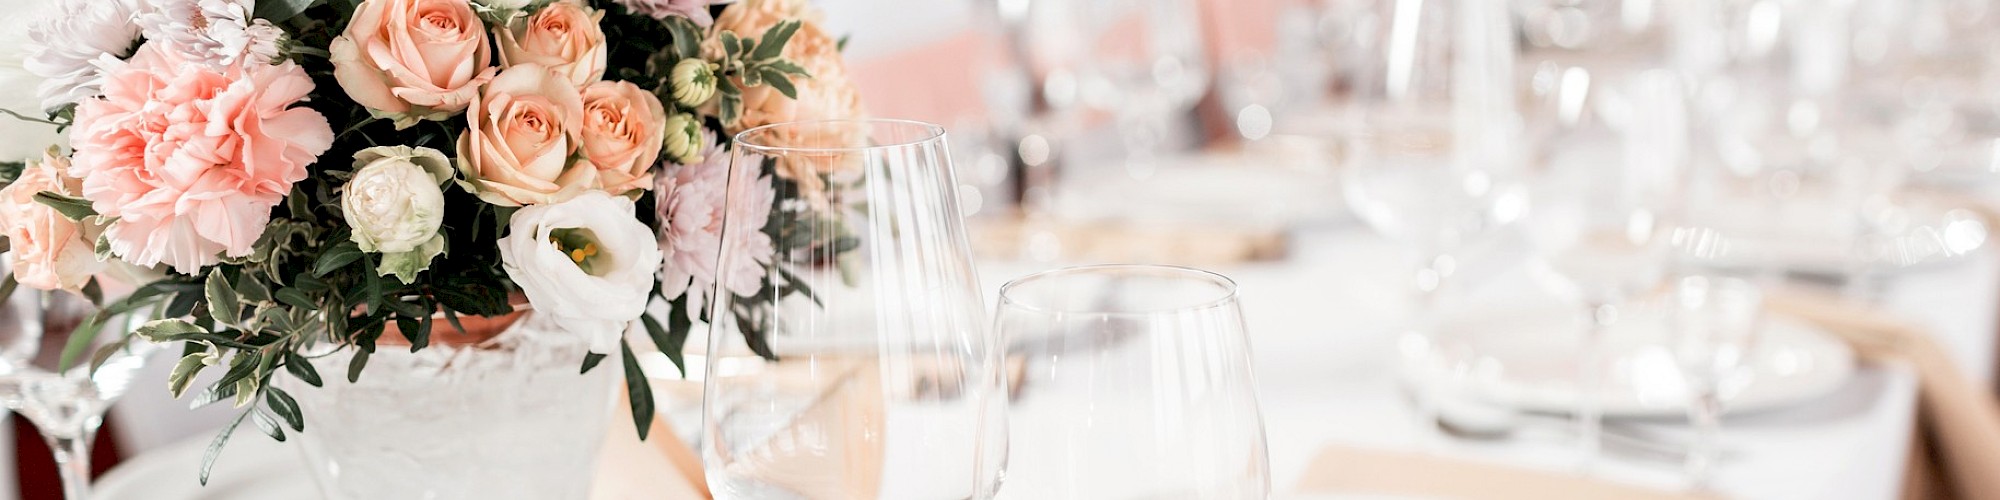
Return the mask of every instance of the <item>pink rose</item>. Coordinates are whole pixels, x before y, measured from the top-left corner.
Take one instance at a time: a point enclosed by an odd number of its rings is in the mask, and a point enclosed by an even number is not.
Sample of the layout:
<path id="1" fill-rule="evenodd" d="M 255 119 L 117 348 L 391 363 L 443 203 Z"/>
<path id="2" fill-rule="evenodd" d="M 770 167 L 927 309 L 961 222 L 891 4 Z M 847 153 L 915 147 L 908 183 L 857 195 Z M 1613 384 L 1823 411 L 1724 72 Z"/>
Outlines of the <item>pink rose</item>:
<path id="1" fill-rule="evenodd" d="M 219 261 L 218 253 L 233 257 L 247 256 L 269 220 L 268 213 L 307 172 L 307 167 L 331 146 L 334 135 L 325 117 L 310 108 L 293 106 L 315 89 L 312 79 L 295 63 L 261 64 L 218 70 L 190 64 L 166 55 L 156 43 L 146 43 L 131 60 L 107 70 L 102 98 L 84 100 L 77 109 L 71 139 L 76 154 L 69 174 L 82 179 L 82 194 L 101 215 L 119 218 L 105 231 L 113 253 L 140 267 L 168 263 L 178 272 L 190 274 Z"/>
<path id="2" fill-rule="evenodd" d="M 664 144 L 666 115 L 664 106 L 654 94 L 627 82 L 606 82 L 594 83 L 582 92 L 584 111 L 582 131 L 582 146 L 584 155 L 597 169 L 601 187 L 613 194 L 648 188 L 652 183 L 652 169 Z"/>
<path id="3" fill-rule="evenodd" d="M 525 18 L 517 18 L 504 28 L 496 31 L 502 65 L 508 67 L 520 64 L 538 64 L 566 79 L 575 87 L 582 88 L 599 80 L 606 69 L 606 39 L 598 23 L 604 13 L 564 1 L 558 1 Z"/>
<path id="4" fill-rule="evenodd" d="M 408 127 L 420 120 L 443 120 L 466 109 L 484 83 L 493 76 L 485 27 L 465 0 L 365 0 L 358 6 L 343 34 L 332 41 L 330 48 L 336 79 L 348 96 L 380 117 L 394 118 L 399 129 Z"/>
<path id="5" fill-rule="evenodd" d="M 577 89 L 537 64 L 522 64 L 507 69 L 494 78 L 482 94 L 474 99 L 472 109 L 467 115 L 470 126 L 459 138 L 457 164 L 471 190 L 490 203 L 507 206 L 554 203 L 568 200 L 597 184 L 597 168 L 586 161 L 570 162 L 571 156 L 578 150 L 584 109 Z"/>
<path id="6" fill-rule="evenodd" d="M 9 263 L 15 278 L 23 285 L 41 290 L 80 289 L 91 277 L 105 267 L 94 255 L 94 229 L 72 221 L 55 210 L 33 200 L 35 194 L 47 191 L 69 196 L 79 195 L 81 187 L 79 180 L 65 176 L 63 172 L 69 167 L 69 159 L 51 151 L 38 163 L 31 163 L 13 183 L 0 190 L 0 235 L 7 238 L 11 247 Z"/>

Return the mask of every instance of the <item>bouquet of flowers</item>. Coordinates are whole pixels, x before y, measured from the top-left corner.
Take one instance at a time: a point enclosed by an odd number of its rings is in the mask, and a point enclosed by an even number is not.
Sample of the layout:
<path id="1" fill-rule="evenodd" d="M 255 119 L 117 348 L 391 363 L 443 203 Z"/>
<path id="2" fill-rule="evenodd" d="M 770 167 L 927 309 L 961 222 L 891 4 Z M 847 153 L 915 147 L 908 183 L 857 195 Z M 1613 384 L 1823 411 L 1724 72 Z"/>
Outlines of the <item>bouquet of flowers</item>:
<path id="1" fill-rule="evenodd" d="M 248 418 L 275 439 L 303 429 L 305 416 L 273 376 L 326 384 L 308 358 L 331 347 L 354 350 L 344 378 L 357 380 L 386 330 L 405 337 L 412 351 L 424 349 L 441 322 L 511 313 L 517 296 L 591 345 L 582 370 L 619 355 L 642 439 L 653 414 L 651 395 L 627 337 L 652 343 L 676 362 L 694 321 L 707 321 L 707 294 L 810 294 L 800 286 L 763 279 L 775 252 L 840 250 L 848 241 L 776 241 L 766 229 L 825 219 L 828 205 L 812 202 L 829 173 L 766 162 L 755 175 L 729 175 L 728 136 L 743 129 L 781 121 L 851 118 L 861 111 L 833 39 L 802 0 L 745 0 L 722 7 L 705 0 L 58 0 L 57 13 L 32 27 L 26 68 L 44 79 L 37 90 L 47 118 L 11 115 L 64 127 L 70 140 L 38 161 L 0 167 L 0 251 L 8 248 L 13 271 L 0 286 L 73 290 L 99 301 L 102 310 L 79 326 L 64 354 L 64 364 L 88 362 L 91 340 L 109 317 L 140 312 L 158 317 L 131 334 L 184 346 L 169 388 L 179 398 L 205 368 L 225 371 L 217 382 L 196 392 L 194 406 L 229 400 L 242 410 L 209 449 L 203 472 L 237 425 Z M 106 302 L 97 280 L 113 275 L 132 280 L 133 292 Z M 771 357 L 750 314 L 735 312 L 754 350 Z M 718 273 L 755 277 L 755 285 L 712 291 Z M 723 248 L 722 214 L 737 220 L 765 220 L 764 228 L 732 223 L 734 246 Z M 645 313 L 656 301 L 673 310 L 661 319 Z"/>

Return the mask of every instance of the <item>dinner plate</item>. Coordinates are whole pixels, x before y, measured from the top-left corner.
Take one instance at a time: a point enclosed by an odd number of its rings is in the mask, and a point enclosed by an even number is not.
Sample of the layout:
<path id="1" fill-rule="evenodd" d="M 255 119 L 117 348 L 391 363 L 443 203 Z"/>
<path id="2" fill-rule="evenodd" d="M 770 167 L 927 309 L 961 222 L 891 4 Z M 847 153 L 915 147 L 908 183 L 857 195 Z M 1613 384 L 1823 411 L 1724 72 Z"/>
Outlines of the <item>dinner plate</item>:
<path id="1" fill-rule="evenodd" d="M 1476 355 L 1453 376 L 1435 363 L 1404 363 L 1406 377 L 1437 376 L 1467 396 L 1491 403 L 1537 412 L 1566 413 L 1575 410 L 1578 400 L 1578 358 L 1583 332 L 1579 311 L 1555 304 L 1544 306 L 1506 308 L 1464 315 L 1445 322 L 1446 332 L 1464 337 Z M 1856 356 L 1850 346 L 1823 330 L 1783 316 L 1766 314 L 1739 383 L 1729 384 L 1726 409 L 1731 412 L 1751 412 L 1781 408 L 1816 399 L 1839 389 L 1856 370 Z M 1625 310 L 1604 341 L 1609 376 L 1601 383 L 1603 414 L 1618 417 L 1675 417 L 1685 415 L 1690 393 L 1673 355 L 1664 345 L 1668 331 L 1663 313 L 1639 305 Z"/>
<path id="2" fill-rule="evenodd" d="M 1974 211 L 1931 196 L 1900 199 L 1895 205 L 1875 209 L 1871 216 L 1880 233 L 1867 243 L 1856 244 L 1842 234 L 1851 232 L 1855 224 L 1851 217 L 1830 216 L 1844 213 L 1842 207 L 1827 198 L 1804 197 L 1775 207 L 1742 200 L 1725 200 L 1700 212 L 1696 223 L 1730 236 L 1729 248 L 1713 258 L 1710 263 L 1726 267 L 1772 266 L 1803 273 L 1838 275 L 1857 268 L 1888 271 L 1924 268 L 1961 262 L 1985 245 L 1989 229 L 1983 217 Z M 1867 259 L 1866 266 L 1855 266 L 1856 259 Z"/>

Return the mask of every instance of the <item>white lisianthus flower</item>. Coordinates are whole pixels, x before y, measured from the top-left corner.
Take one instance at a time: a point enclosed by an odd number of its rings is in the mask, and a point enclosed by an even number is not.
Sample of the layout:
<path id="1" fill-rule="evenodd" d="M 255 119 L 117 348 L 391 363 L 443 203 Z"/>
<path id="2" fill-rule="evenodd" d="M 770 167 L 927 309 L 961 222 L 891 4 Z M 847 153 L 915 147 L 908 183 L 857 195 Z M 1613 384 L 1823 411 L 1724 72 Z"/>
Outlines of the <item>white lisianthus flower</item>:
<path id="1" fill-rule="evenodd" d="M 636 219 L 633 200 L 593 190 L 564 202 L 533 205 L 521 209 L 510 218 L 510 235 L 498 241 L 504 271 L 521 289 L 538 313 L 551 315 L 569 332 L 586 338 L 592 351 L 607 354 L 617 352 L 619 339 L 632 322 L 645 312 L 655 273 L 663 259 L 650 228 Z"/>
<path id="2" fill-rule="evenodd" d="M 342 212 L 352 229 L 350 238 L 364 251 L 383 253 L 377 272 L 384 276 L 394 275 L 406 284 L 412 283 L 418 274 L 429 267 L 431 261 L 445 249 L 445 238 L 438 232 L 443 220 L 444 200 L 440 186 L 451 179 L 450 161 L 443 153 L 429 148 L 401 146 L 380 146 L 363 150 L 355 154 L 355 174 L 343 189 L 341 200 Z"/>

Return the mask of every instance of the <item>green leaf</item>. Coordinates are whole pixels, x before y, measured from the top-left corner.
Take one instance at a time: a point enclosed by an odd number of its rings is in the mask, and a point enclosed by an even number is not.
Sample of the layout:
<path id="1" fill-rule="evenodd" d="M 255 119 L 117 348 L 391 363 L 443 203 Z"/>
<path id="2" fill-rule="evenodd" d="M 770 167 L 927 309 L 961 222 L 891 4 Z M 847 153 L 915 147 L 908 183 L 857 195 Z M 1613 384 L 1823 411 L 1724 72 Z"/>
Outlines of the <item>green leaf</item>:
<path id="1" fill-rule="evenodd" d="M 647 438 L 656 411 L 648 379 L 644 374 L 628 342 L 621 340 L 621 352 L 628 395 L 638 437 L 643 441 Z"/>
<path id="2" fill-rule="evenodd" d="M 700 53 L 699 43 L 703 38 L 698 27 L 685 17 L 675 16 L 669 18 L 669 22 L 665 23 L 672 36 L 675 56 L 682 59 L 699 57 Z"/>
<path id="3" fill-rule="evenodd" d="M 219 432 L 216 438 L 208 445 L 203 457 L 199 476 L 200 484 L 205 486 L 208 481 L 214 463 L 219 456 L 221 451 L 235 430 L 245 418 L 254 409 L 242 412 Z"/>
<path id="4" fill-rule="evenodd" d="M 150 341 L 157 343 L 179 340 L 187 334 L 208 333 L 206 330 L 186 321 L 177 319 L 165 319 L 147 322 L 135 330 L 135 334 Z"/>
<path id="5" fill-rule="evenodd" d="M 303 431 L 304 421 L 297 403 L 291 396 L 281 389 L 276 387 L 265 387 L 264 391 L 266 406 L 276 413 L 292 428 L 297 431 Z"/>
<path id="6" fill-rule="evenodd" d="M 726 55 L 733 57 L 742 53 L 742 43 L 737 34 L 732 31 L 724 30 L 720 35 Z"/>
<path id="7" fill-rule="evenodd" d="M 747 347 L 755 354 L 766 360 L 775 361 L 780 360 L 768 343 L 768 333 L 757 327 L 750 318 L 741 313 L 733 314 L 740 332 L 744 335 Z"/>
<path id="8" fill-rule="evenodd" d="M 356 349 L 349 363 L 347 374 L 347 378 L 350 383 L 354 383 L 358 381 L 358 377 L 367 364 L 370 353 L 368 350 Z"/>
<path id="9" fill-rule="evenodd" d="M 364 254 L 357 245 L 349 241 L 334 246 L 321 254 L 314 264 L 312 275 L 316 277 L 323 277 L 364 257 Z"/>
<path id="10" fill-rule="evenodd" d="M 90 202 L 81 198 L 65 196 L 54 192 L 44 191 L 33 195 L 33 200 L 53 208 L 72 221 L 80 221 L 86 218 L 99 215 L 92 207 Z"/>
<path id="11" fill-rule="evenodd" d="M 253 13 L 254 17 L 268 20 L 274 23 L 280 23 L 289 20 L 315 5 L 322 3 L 325 0 L 257 0 Z"/>
<path id="12" fill-rule="evenodd" d="M 762 63 L 761 67 L 772 69 L 791 75 L 810 76 L 810 73 L 802 67 L 790 61 L 779 59 Z"/>
<path id="13" fill-rule="evenodd" d="M 237 384 L 232 381 L 228 383 L 219 383 L 212 385 L 191 399 L 189 405 L 189 409 L 197 409 L 222 400 L 233 398 L 237 393 Z"/>
<path id="14" fill-rule="evenodd" d="M 178 293 L 175 297 L 162 312 L 162 317 L 171 318 L 177 318 L 190 316 L 195 308 L 200 302 L 203 294 L 190 291 Z"/>
<path id="15" fill-rule="evenodd" d="M 608 355 L 600 353 L 591 352 L 586 354 L 581 367 L 580 373 L 587 373 L 601 363 L 602 360 L 608 357 Z"/>
<path id="16" fill-rule="evenodd" d="M 111 343 L 99 347 L 93 356 L 88 369 L 90 373 L 95 373 L 114 356 L 121 351 L 125 351 L 128 346 L 124 343 Z"/>
<path id="17" fill-rule="evenodd" d="M 168 383 L 170 392 L 173 398 L 177 399 L 181 397 L 193 379 L 201 370 L 207 366 L 203 361 L 207 355 L 201 353 L 187 354 L 179 360 L 170 372 Z"/>
<path id="18" fill-rule="evenodd" d="M 763 83 L 770 86 L 785 96 L 789 99 L 797 99 L 797 91 L 787 75 L 783 72 L 767 68 L 758 70 L 758 74 L 762 75 Z"/>
<path id="19" fill-rule="evenodd" d="M 218 323 L 225 325 L 235 325 L 241 321 L 242 308 L 239 302 L 239 296 L 220 272 L 211 272 L 205 284 L 205 296 L 208 301 L 210 317 Z"/>
<path id="20" fill-rule="evenodd" d="M 260 280 L 255 279 L 249 274 L 245 274 L 236 281 L 234 288 L 245 302 L 269 302 L 272 298 L 269 288 Z"/>
<path id="21" fill-rule="evenodd" d="M 86 285 L 79 292 L 90 301 L 93 306 L 97 306 L 101 308 L 104 304 L 104 296 L 102 288 L 98 280 L 93 277 L 87 281 Z"/>
<path id="22" fill-rule="evenodd" d="M 425 314 L 419 322 L 414 334 L 405 334 L 411 344 L 411 352 L 416 352 L 428 346 L 433 322 L 434 315 Z"/>
<path id="23" fill-rule="evenodd" d="M 323 381 L 310 360 L 294 351 L 285 350 L 285 369 L 295 377 L 315 387 L 323 387 Z"/>
<path id="24" fill-rule="evenodd" d="M 279 302 L 296 308 L 307 309 L 317 309 L 317 307 L 308 295 L 298 287 L 291 287 L 278 290 L 273 297 Z"/>
<path id="25" fill-rule="evenodd" d="M 750 57 L 751 60 L 760 61 L 774 59 L 780 56 L 785 45 L 802 24 L 799 20 L 787 20 L 779 23 L 766 31 L 761 38 Z"/>
<path id="26" fill-rule="evenodd" d="M 640 317 L 650 338 L 661 352 L 666 354 L 679 370 L 683 378 L 687 375 L 681 353 L 681 346 L 686 342 L 685 331 L 678 339 L 666 328 L 662 327 L 658 321 L 649 314 L 645 314 Z M 668 313 L 672 316 L 685 318 L 679 310 Z"/>
<path id="27" fill-rule="evenodd" d="M 267 412 L 253 409 L 251 413 L 252 419 L 262 431 L 273 439 L 280 442 L 286 441 L 286 435 L 279 423 L 272 417 Z"/>
<path id="28" fill-rule="evenodd" d="M 11 272 L 7 273 L 0 273 L 0 302 L 5 302 L 18 288 L 19 283 Z"/>
<path id="29" fill-rule="evenodd" d="M 58 365 L 60 370 L 66 370 L 73 366 L 77 358 L 90 348 L 107 318 L 108 308 L 88 316 L 76 326 L 60 355 Z"/>

